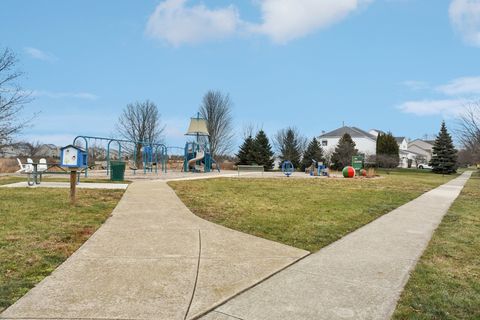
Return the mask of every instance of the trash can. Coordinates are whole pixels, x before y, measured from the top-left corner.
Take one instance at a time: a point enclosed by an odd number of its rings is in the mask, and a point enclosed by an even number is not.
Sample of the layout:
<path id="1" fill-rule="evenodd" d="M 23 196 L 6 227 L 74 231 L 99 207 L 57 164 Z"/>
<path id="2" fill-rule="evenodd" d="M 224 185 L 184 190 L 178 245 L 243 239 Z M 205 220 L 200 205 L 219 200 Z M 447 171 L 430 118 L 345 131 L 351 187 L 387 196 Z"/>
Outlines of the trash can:
<path id="1" fill-rule="evenodd" d="M 110 161 L 110 165 L 111 181 L 123 181 L 124 179 L 124 175 L 126 166 L 126 162 L 124 161 Z"/>

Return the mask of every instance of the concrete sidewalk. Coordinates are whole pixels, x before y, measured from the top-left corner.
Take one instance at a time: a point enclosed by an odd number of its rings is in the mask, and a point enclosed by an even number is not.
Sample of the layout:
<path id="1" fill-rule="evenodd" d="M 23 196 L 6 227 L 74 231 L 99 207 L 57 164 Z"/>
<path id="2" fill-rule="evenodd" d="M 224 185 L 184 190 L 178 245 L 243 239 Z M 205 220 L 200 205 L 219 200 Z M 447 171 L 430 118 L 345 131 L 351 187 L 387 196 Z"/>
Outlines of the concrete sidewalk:
<path id="1" fill-rule="evenodd" d="M 308 252 L 234 231 L 208 222 L 193 215 L 163 181 L 139 181 L 130 185 L 109 219 L 87 242 L 49 276 L 0 315 L 2 319 L 189 319 L 207 311 L 301 258 Z"/>
<path id="2" fill-rule="evenodd" d="M 411 271 L 426 247 L 434 231 L 472 173 L 467 171 L 459 177 L 441 186 L 398 208 L 293 265 L 226 303 L 201 319 L 206 320 L 299 319 L 309 319 L 313 320 L 326 319 L 389 319 Z"/>

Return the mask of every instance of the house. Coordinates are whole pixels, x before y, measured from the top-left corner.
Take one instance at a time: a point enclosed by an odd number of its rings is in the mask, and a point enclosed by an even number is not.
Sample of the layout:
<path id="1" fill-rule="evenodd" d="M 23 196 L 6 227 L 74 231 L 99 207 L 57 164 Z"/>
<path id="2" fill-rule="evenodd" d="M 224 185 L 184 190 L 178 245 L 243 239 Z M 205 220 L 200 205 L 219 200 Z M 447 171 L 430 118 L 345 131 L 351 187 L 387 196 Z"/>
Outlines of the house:
<path id="1" fill-rule="evenodd" d="M 399 167 L 404 168 L 409 168 L 413 166 L 416 166 L 416 160 L 419 155 L 418 153 L 408 150 L 408 139 L 405 137 L 394 137 L 396 141 L 399 148 Z M 385 134 L 385 132 L 377 129 L 370 129 L 369 133 L 378 137 L 379 134 Z"/>
<path id="2" fill-rule="evenodd" d="M 323 134 L 318 137 L 318 139 L 323 149 L 328 153 L 333 153 L 341 137 L 347 132 L 352 138 L 360 154 L 364 154 L 365 156 L 372 155 L 376 155 L 376 140 L 377 136 L 356 127 L 343 126 L 343 127 L 334 130 Z"/>
<path id="3" fill-rule="evenodd" d="M 321 144 L 327 154 L 333 152 L 340 138 L 346 133 L 350 134 L 360 154 L 364 154 L 366 156 L 376 156 L 376 141 L 379 134 L 385 134 L 384 131 L 377 129 L 372 129 L 367 132 L 356 127 L 351 127 L 345 126 L 324 134 L 318 137 Z M 433 146 L 430 141 L 426 142 L 421 140 L 415 140 L 410 143 L 406 137 L 394 137 L 399 147 L 399 167 L 406 168 L 415 167 L 420 163 L 424 162 L 424 158 L 427 153 L 429 153 L 428 161 L 431 157 L 431 149 Z"/>
<path id="4" fill-rule="evenodd" d="M 408 140 L 404 137 L 395 137 L 395 139 L 398 145 L 400 150 L 408 150 Z"/>
<path id="5" fill-rule="evenodd" d="M 416 139 L 408 143 L 408 151 L 411 152 L 418 154 L 417 159 L 419 163 L 423 162 L 427 163 L 431 160 L 432 156 L 432 152 L 434 144 L 434 141 L 430 140 L 426 140 Z"/>
<path id="6" fill-rule="evenodd" d="M 53 144 L 44 144 L 40 146 L 36 156 L 39 156 L 49 158 L 58 158 L 60 153 L 60 147 L 57 146 Z"/>

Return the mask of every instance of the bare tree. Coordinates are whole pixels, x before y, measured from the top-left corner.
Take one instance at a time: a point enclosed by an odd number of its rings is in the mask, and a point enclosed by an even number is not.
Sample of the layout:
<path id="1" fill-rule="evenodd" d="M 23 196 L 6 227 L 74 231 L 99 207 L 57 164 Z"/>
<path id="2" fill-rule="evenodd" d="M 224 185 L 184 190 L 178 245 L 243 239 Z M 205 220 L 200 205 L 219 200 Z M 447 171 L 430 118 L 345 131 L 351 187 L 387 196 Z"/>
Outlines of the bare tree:
<path id="1" fill-rule="evenodd" d="M 465 107 L 465 111 L 460 117 L 460 125 L 457 131 L 458 138 L 465 149 L 466 150 L 471 153 L 473 160 L 479 162 L 480 160 L 480 102 L 476 102 L 469 105 Z"/>
<path id="2" fill-rule="evenodd" d="M 207 128 L 209 132 L 209 140 L 211 152 L 214 157 L 218 155 L 224 155 L 230 152 L 232 148 L 234 135 L 233 126 L 233 119 L 231 113 L 233 104 L 228 94 L 224 94 L 219 91 L 208 91 L 203 98 L 202 104 L 199 110 L 200 115 L 207 120 Z"/>
<path id="3" fill-rule="evenodd" d="M 22 152 L 24 156 L 27 156 L 33 158 L 40 155 L 44 145 L 38 141 L 34 141 L 30 142 L 24 142 L 19 143 L 19 145 L 24 151 Z"/>
<path id="4" fill-rule="evenodd" d="M 20 119 L 20 113 L 24 105 L 25 104 L 31 101 L 30 94 L 21 88 L 21 87 L 16 81 L 24 74 L 15 68 L 18 61 L 15 55 L 10 49 L 6 48 L 0 54 L 0 149 L 10 144 L 13 137 L 21 131 L 26 126 L 29 121 Z"/>
<path id="5" fill-rule="evenodd" d="M 260 130 L 258 126 L 252 123 L 248 123 L 243 125 L 243 138 L 245 139 L 248 137 L 254 137 Z"/>
<path id="6" fill-rule="evenodd" d="M 161 136 L 165 128 L 161 123 L 160 115 L 156 104 L 148 100 L 145 101 L 128 104 L 124 109 L 118 120 L 116 127 L 121 136 L 125 139 L 138 142 L 153 143 L 158 143 L 162 141 Z M 138 144 L 136 146 L 136 163 L 141 157 L 141 149 L 142 145 Z"/>

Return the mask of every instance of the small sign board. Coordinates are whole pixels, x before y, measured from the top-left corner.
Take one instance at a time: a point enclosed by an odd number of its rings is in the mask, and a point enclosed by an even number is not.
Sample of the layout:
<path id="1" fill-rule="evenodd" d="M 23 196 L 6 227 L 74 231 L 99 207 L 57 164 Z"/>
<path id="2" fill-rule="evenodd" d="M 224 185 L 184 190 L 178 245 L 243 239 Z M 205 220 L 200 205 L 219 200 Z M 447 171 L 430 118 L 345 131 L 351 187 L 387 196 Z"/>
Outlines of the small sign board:
<path id="1" fill-rule="evenodd" d="M 364 156 L 362 155 L 352 156 L 352 166 L 356 171 L 361 170 L 364 166 Z"/>

